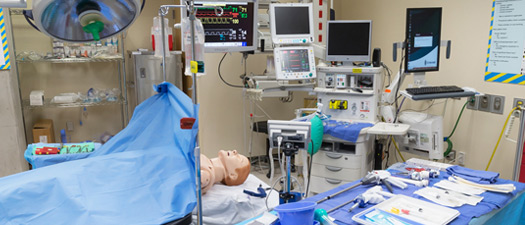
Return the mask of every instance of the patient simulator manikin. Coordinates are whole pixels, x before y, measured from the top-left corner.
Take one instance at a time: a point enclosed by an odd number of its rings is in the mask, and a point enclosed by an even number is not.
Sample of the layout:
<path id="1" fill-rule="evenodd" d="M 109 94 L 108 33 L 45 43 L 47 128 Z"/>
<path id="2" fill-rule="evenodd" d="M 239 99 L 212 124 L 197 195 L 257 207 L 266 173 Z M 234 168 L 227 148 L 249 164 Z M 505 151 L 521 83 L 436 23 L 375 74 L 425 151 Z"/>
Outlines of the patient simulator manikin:
<path id="1" fill-rule="evenodd" d="M 210 159 L 201 153 L 200 160 L 202 194 L 206 193 L 214 184 L 220 182 L 226 185 L 230 186 L 243 184 L 247 178 L 250 172 L 250 163 L 246 156 L 240 155 L 236 150 L 228 151 L 220 150 L 217 158 Z"/>

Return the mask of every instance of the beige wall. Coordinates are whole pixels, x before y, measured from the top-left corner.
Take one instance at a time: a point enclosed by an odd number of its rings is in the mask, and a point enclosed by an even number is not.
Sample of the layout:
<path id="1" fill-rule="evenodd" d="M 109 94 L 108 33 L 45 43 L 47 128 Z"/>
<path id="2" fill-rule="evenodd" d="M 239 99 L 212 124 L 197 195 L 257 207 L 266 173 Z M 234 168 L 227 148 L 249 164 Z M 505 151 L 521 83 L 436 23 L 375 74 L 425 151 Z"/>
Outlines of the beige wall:
<path id="1" fill-rule="evenodd" d="M 212 53 L 214 54 L 207 54 L 205 59 L 207 75 L 198 80 L 197 93 L 198 101 L 201 105 L 200 112 L 200 142 L 203 153 L 211 157 L 216 156 L 218 150 L 224 149 L 226 150 L 237 149 L 241 154 L 250 155 L 248 149 L 249 139 L 253 136 L 253 145 L 252 156 L 265 155 L 267 151 L 265 139 L 267 135 L 261 134 L 251 133 L 249 129 L 250 125 L 249 115 L 251 111 L 258 116 L 266 115 L 259 109 L 252 111 L 250 100 L 248 99 L 243 100 L 243 90 L 239 88 L 234 88 L 226 86 L 218 77 L 217 68 L 220 60 L 224 54 Z M 294 109 L 303 107 L 303 100 L 307 93 L 296 92 L 294 95 L 294 101 L 290 103 L 282 103 L 276 98 L 267 98 L 257 102 L 268 114 L 273 119 L 277 119 L 286 120 L 294 118 Z M 238 76 L 243 73 L 243 67 L 241 63 L 242 54 L 238 53 L 227 54 L 221 68 L 221 73 L 225 80 L 233 84 L 241 85 L 241 80 Z M 248 57 L 248 73 L 262 74 L 266 66 L 266 54 L 252 55 Z M 255 118 L 255 121 L 267 120 L 267 117 Z M 246 124 L 243 122 L 246 116 Z M 245 106 L 246 111 L 243 110 Z"/>
<path id="2" fill-rule="evenodd" d="M 0 177 L 11 174 L 23 171 L 28 169 L 28 165 L 23 158 L 23 152 L 25 149 L 25 144 L 24 133 L 22 122 L 21 109 L 17 85 L 16 70 L 13 63 L 11 63 L 11 70 L 0 71 L 0 139 L 2 143 L 2 147 L 0 147 Z M 10 56 L 11 62 L 13 62 L 14 54 L 12 47 L 13 43 L 12 37 L 9 35 L 7 39 L 10 50 Z M 6 20 L 6 32 L 11 32 L 9 24 L 10 18 L 4 10 L 4 17 Z"/>
<path id="3" fill-rule="evenodd" d="M 427 82 L 432 85 L 441 85 L 454 84 L 460 86 L 467 86 L 475 88 L 479 91 L 486 93 L 502 95 L 506 96 L 504 115 L 500 115 L 477 111 L 465 110 L 461 121 L 453 137 L 455 151 L 466 151 L 466 166 L 475 169 L 485 169 L 507 115 L 510 111 L 514 97 L 525 97 L 524 86 L 484 82 L 483 78 L 485 67 L 492 4 L 492 0 L 433 1 L 405 0 L 390 1 L 382 0 L 336 0 L 335 3 L 337 19 L 373 19 L 373 47 L 380 47 L 382 51 L 383 61 L 396 72 L 399 67 L 399 62 L 392 62 L 392 43 L 400 41 L 404 39 L 406 8 L 415 7 L 443 7 L 442 40 L 452 40 L 452 53 L 451 58 L 447 60 L 441 57 L 440 71 L 427 73 Z M 506 140 L 502 140 L 489 170 L 500 172 L 503 178 L 509 179 L 512 175 L 516 148 L 515 144 Z M 444 120 L 444 134 L 448 135 L 451 131 L 462 106 L 467 99 L 457 100 L 448 100 Z M 407 101 L 404 108 L 413 108 L 420 109 L 428 106 L 429 102 L 417 103 Z M 438 104 L 429 111 L 435 114 L 442 114 L 445 104 Z M 412 82 L 410 75 L 405 81 L 405 85 Z M 517 126 L 513 129 L 517 131 Z"/>

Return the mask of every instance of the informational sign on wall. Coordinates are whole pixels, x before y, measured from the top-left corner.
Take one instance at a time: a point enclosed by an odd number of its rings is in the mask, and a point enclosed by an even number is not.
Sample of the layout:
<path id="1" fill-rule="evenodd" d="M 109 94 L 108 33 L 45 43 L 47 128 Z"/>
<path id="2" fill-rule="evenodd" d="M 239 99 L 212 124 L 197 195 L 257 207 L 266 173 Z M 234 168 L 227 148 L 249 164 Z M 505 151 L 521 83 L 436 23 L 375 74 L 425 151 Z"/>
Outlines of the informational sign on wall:
<path id="1" fill-rule="evenodd" d="M 9 52 L 7 41 L 7 35 L 5 23 L 4 11 L 1 7 L 0 10 L 0 45 L 2 46 L 3 54 L 0 54 L 0 70 L 6 70 L 10 69 L 10 65 Z"/>
<path id="2" fill-rule="evenodd" d="M 525 0 L 494 0 L 493 3 L 488 50 L 485 74 L 485 81 L 525 85 L 525 13 Z"/>

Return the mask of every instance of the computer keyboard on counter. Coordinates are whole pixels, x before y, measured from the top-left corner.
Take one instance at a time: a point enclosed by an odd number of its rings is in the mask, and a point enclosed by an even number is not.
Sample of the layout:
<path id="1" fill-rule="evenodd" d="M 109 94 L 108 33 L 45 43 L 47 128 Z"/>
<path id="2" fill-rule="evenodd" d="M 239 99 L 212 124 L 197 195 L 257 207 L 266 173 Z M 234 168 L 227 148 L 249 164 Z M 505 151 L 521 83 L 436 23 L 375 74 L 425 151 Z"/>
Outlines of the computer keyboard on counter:
<path id="1" fill-rule="evenodd" d="M 434 94 L 445 93 L 460 92 L 464 92 L 464 90 L 457 86 L 451 85 L 449 86 L 429 86 L 417 88 L 408 88 L 407 87 L 406 92 L 411 95 L 417 95 Z"/>

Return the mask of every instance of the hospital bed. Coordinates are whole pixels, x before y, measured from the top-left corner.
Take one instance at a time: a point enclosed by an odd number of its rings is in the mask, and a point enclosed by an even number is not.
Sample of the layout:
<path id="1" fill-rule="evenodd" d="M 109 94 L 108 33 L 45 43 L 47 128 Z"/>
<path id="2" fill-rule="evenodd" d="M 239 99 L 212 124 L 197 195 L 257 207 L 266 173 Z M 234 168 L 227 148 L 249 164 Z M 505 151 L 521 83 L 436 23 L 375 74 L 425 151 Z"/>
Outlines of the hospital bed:
<path id="1" fill-rule="evenodd" d="M 208 225 L 235 224 L 261 214 L 268 209 L 266 207 L 272 208 L 278 205 L 278 193 L 275 191 L 269 191 L 269 185 L 264 182 L 251 173 L 243 184 L 236 186 L 227 186 L 223 184 L 216 184 L 202 196 L 203 208 L 203 224 Z M 256 197 L 243 193 L 244 189 L 255 192 L 260 185 L 266 189 L 269 194 L 268 200 L 265 198 Z M 194 222 L 197 219 L 196 210 L 193 213 Z"/>

